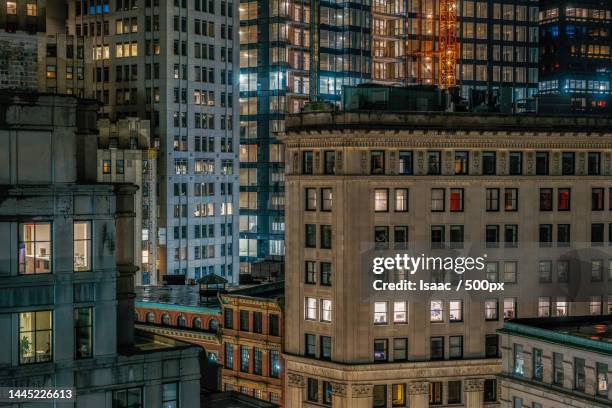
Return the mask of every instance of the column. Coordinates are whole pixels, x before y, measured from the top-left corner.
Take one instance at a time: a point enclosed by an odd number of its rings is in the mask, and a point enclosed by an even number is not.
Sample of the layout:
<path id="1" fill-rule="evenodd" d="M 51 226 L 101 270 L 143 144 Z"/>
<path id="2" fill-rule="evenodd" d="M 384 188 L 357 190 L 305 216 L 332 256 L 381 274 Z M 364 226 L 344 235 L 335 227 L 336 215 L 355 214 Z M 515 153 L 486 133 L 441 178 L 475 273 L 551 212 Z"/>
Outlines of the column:
<path id="1" fill-rule="evenodd" d="M 290 407 L 294 407 L 298 408 L 303 406 L 304 397 L 305 397 L 306 380 L 304 376 L 300 374 L 288 372 L 286 377 L 285 394 L 284 398 L 285 400 L 285 406 Z"/>
<path id="2" fill-rule="evenodd" d="M 408 391 L 409 407 L 414 408 L 428 408 L 429 404 L 429 386 L 427 382 L 412 382 L 408 384 Z"/>
<path id="3" fill-rule="evenodd" d="M 484 379 L 466 379 L 464 382 L 465 406 L 468 408 L 482 408 L 484 399 Z"/>

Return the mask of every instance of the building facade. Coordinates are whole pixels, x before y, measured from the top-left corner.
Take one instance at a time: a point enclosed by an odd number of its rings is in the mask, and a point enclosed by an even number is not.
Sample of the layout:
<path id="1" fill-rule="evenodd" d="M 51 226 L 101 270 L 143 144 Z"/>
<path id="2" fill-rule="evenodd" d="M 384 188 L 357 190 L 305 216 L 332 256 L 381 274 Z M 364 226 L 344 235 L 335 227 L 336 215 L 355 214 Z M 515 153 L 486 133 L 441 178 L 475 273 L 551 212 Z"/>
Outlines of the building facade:
<path id="1" fill-rule="evenodd" d="M 157 256 L 157 185 L 156 181 L 157 161 L 157 151 L 150 146 L 150 126 L 149 121 L 132 118 L 127 118 L 112 122 L 107 119 L 99 119 L 98 124 L 99 131 L 97 159 L 97 180 L 104 183 L 128 183 L 136 185 L 138 189 L 135 195 L 134 251 L 136 255 L 136 265 L 139 269 L 135 276 L 135 285 L 139 286 L 148 284 L 157 285 L 160 280 L 157 274 L 158 268 L 156 264 Z"/>
<path id="2" fill-rule="evenodd" d="M 129 245 L 133 238 L 134 185 L 97 184 L 94 167 L 97 141 L 96 102 L 50 95 L 18 94 L 5 92 L 0 100 L 2 127 L 0 134 L 0 182 L 2 189 L 0 208 L 0 234 L 3 245 L 0 261 L 2 296 L 0 319 L 3 347 L 0 357 L 0 383 L 5 387 L 42 387 L 73 388 L 76 395 L 72 402 L 78 407 L 107 407 L 170 403 L 199 408 L 199 350 L 184 343 L 134 330 L 133 275 L 136 271 L 133 246 Z"/>
<path id="3" fill-rule="evenodd" d="M 612 60 L 611 47 L 612 6 L 609 2 L 597 0 L 569 1 L 541 0 L 540 5 L 540 49 L 541 56 L 539 92 L 543 97 L 540 103 L 540 111 L 555 111 L 598 113 L 612 113 L 611 102 Z"/>
<path id="4" fill-rule="evenodd" d="M 558 406 L 571 407 L 601 407 L 610 406 L 612 397 L 609 391 L 609 382 L 612 375 L 612 357 L 609 345 L 610 335 L 610 316 L 601 317 L 583 316 L 573 319 L 519 319 L 506 323 L 500 331 L 502 352 L 504 356 L 501 378 L 501 399 L 503 407 L 514 408 L 528 406 L 538 408 L 550 408 Z"/>
<path id="5" fill-rule="evenodd" d="M 501 370 L 498 334 L 504 318 L 600 314 L 608 310 L 610 289 L 604 268 L 610 220 L 609 196 L 612 178 L 612 156 L 608 118 L 555 117 L 421 113 L 362 112 L 315 112 L 292 116 L 282 139 L 286 146 L 287 232 L 285 323 L 285 403 L 292 407 L 331 405 L 335 407 L 442 406 L 491 407 L 500 405 L 498 375 Z M 503 292 L 374 291 L 374 279 L 397 283 L 409 277 L 395 268 L 378 277 L 372 270 L 374 257 L 407 254 L 442 255 L 470 254 L 486 257 L 481 270 L 466 273 L 465 278 L 505 284 Z M 427 282 L 458 284 L 458 274 L 438 268 L 415 275 Z"/>
<path id="6" fill-rule="evenodd" d="M 102 105 L 100 113 L 113 121 L 129 116 L 151 121 L 152 146 L 159 148 L 157 174 L 159 182 L 157 231 L 151 231 L 158 235 L 158 276 L 181 275 L 194 279 L 214 272 L 237 284 L 238 248 L 233 239 L 238 234 L 238 138 L 233 136 L 238 127 L 238 26 L 233 20 L 238 14 L 238 3 L 229 1 L 197 1 L 111 0 L 92 5 L 84 2 L 68 2 L 67 34 L 90 39 L 94 77 L 92 82 L 93 94 Z"/>
<path id="7" fill-rule="evenodd" d="M 276 282 L 248 288 L 239 289 L 226 294 L 219 294 L 223 316 L 223 326 L 221 331 L 222 351 L 222 391 L 237 391 L 255 398 L 283 406 L 283 380 L 284 372 L 281 354 L 283 333 L 282 295 L 284 288 L 284 282 Z"/>

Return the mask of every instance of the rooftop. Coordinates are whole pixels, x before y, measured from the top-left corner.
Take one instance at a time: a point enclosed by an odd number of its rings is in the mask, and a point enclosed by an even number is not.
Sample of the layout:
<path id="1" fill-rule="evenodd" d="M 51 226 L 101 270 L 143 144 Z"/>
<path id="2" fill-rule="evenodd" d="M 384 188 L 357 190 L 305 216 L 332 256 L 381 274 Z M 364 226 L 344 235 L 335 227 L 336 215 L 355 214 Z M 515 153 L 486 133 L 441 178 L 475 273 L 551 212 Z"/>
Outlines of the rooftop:
<path id="1" fill-rule="evenodd" d="M 503 328 L 499 330 L 500 333 L 533 338 L 600 353 L 612 356 L 612 316 L 578 316 L 574 317 L 537 318 L 525 319 L 515 319 L 506 322 Z"/>
<path id="2" fill-rule="evenodd" d="M 236 391 L 227 391 L 225 392 L 210 394 L 202 397 L 202 406 L 209 406 L 217 408 L 276 408 L 280 406 L 269 402 L 254 398 Z"/>
<path id="3" fill-rule="evenodd" d="M 214 297 L 214 302 L 205 302 L 201 300 L 199 290 L 199 285 L 170 285 L 166 286 L 145 286 L 135 288 L 136 298 L 135 307 L 160 308 L 168 310 L 215 314 L 219 313 L 218 301 Z"/>
<path id="4" fill-rule="evenodd" d="M 612 128 L 612 116 L 594 115 L 549 115 L 527 114 L 514 115 L 510 114 L 488 113 L 425 112 L 363 110 L 359 111 L 320 111 L 289 115 L 286 121 L 286 133 L 294 133 L 323 130 L 369 129 L 392 130 L 408 130 L 412 129 L 425 130 L 466 131 L 529 131 L 552 132 L 605 133 L 609 133 Z"/>
<path id="5" fill-rule="evenodd" d="M 284 281 L 278 281 L 274 282 L 239 288 L 229 292 L 225 295 L 255 298 L 275 300 L 284 296 Z"/>

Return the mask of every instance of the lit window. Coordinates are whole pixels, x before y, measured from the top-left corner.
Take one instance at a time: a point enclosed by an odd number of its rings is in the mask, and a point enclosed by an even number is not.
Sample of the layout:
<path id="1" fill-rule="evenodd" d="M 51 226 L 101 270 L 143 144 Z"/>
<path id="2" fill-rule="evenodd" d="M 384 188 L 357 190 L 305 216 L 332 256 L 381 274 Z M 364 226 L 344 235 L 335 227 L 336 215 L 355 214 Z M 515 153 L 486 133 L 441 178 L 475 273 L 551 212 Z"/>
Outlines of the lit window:
<path id="1" fill-rule="evenodd" d="M 374 324 L 387 324 L 388 321 L 387 316 L 387 302 L 375 302 L 374 307 Z"/>
<path id="2" fill-rule="evenodd" d="M 178 387 L 179 389 L 178 383 L 174 382 L 175 383 L 169 383 L 163 384 L 162 397 L 162 406 L 168 408 L 175 407 L 179 407 L 178 400 Z"/>
<path id="3" fill-rule="evenodd" d="M 51 223 L 29 223 L 27 224 L 22 224 L 20 228 L 19 247 L 19 274 L 28 274 L 51 273 L 52 261 Z"/>
<path id="4" fill-rule="evenodd" d="M 321 302 L 321 321 L 324 322 L 331 322 L 332 320 L 332 301 L 328 299 L 322 299 Z"/>
<path id="5" fill-rule="evenodd" d="M 111 172 L 111 161 L 109 160 L 103 160 L 102 167 L 103 174 L 110 174 Z"/>
<path id="6" fill-rule="evenodd" d="M 91 223 L 87 221 L 74 222 L 73 230 L 74 252 L 74 260 L 73 271 L 86 271 L 91 270 L 91 241 L 92 237 L 91 230 Z"/>
<path id="7" fill-rule="evenodd" d="M 29 3 L 30 4 L 26 4 L 26 12 L 27 16 L 37 16 L 37 6 L 38 5 Z"/>
<path id="8" fill-rule="evenodd" d="M 55 79 L 57 75 L 57 70 L 55 65 L 47 65 L 46 73 L 46 77 L 49 79 Z"/>
<path id="9" fill-rule="evenodd" d="M 378 212 L 384 212 L 388 211 L 388 190 L 386 189 L 376 189 L 375 192 L 375 211 Z"/>
<path id="10" fill-rule="evenodd" d="M 462 321 L 463 319 L 462 313 L 463 313 L 462 301 L 460 300 L 451 300 L 449 303 L 449 320 L 452 321 Z"/>
<path id="11" fill-rule="evenodd" d="M 393 319 L 395 323 L 406 323 L 407 321 L 407 315 L 406 302 L 404 301 L 397 301 L 399 302 L 394 302 Z"/>
<path id="12" fill-rule="evenodd" d="M 52 360 L 53 350 L 53 338 L 52 315 L 52 311 L 38 311 L 34 312 L 25 312 L 19 313 L 19 360 L 20 364 L 26 364 L 44 362 Z"/>
<path id="13" fill-rule="evenodd" d="M 430 321 L 433 322 L 442 322 L 443 320 L 443 302 L 440 300 L 432 300 L 430 303 Z"/>
<path id="14" fill-rule="evenodd" d="M 6 11 L 7 15 L 16 15 L 17 13 L 17 5 L 15 1 L 7 1 L 6 4 Z"/>
<path id="15" fill-rule="evenodd" d="M 514 364 L 513 369 L 513 374 L 517 376 L 524 376 L 524 364 L 523 349 L 522 345 L 518 344 L 514 344 L 513 355 L 514 353 L 513 364 Z"/>
<path id="16" fill-rule="evenodd" d="M 316 320 L 317 318 L 317 299 L 313 298 L 307 297 L 305 301 L 305 316 L 307 320 Z"/>
<path id="17" fill-rule="evenodd" d="M 497 300 L 493 299 L 488 299 L 490 300 L 485 300 L 485 320 L 497 320 L 498 318 L 498 305 Z"/>

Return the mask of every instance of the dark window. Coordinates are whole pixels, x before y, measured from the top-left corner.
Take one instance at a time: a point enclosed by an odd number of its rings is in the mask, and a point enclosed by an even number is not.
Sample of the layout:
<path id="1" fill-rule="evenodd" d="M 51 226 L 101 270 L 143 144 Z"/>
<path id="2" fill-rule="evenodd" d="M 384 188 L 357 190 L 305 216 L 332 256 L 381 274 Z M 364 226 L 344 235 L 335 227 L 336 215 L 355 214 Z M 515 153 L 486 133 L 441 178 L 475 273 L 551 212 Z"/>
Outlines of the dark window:
<path id="1" fill-rule="evenodd" d="M 329 262 L 320 262 L 320 284 L 324 286 L 331 286 L 332 282 L 332 264 Z"/>
<path id="2" fill-rule="evenodd" d="M 393 338 L 393 361 L 406 361 L 408 357 L 407 348 L 408 343 L 407 342 L 407 338 Z"/>
<path id="3" fill-rule="evenodd" d="M 456 175 L 467 175 L 469 172 L 469 152 L 465 151 L 455 151 L 454 170 Z"/>
<path id="4" fill-rule="evenodd" d="M 331 249 L 332 247 L 332 230 L 330 225 L 322 225 L 320 226 L 321 240 L 320 247 L 323 249 Z"/>
<path id="5" fill-rule="evenodd" d="M 575 171 L 575 154 L 572 152 L 563 152 L 562 155 L 562 175 L 574 175 Z"/>
<path id="6" fill-rule="evenodd" d="M 316 211 L 317 209 L 317 189 L 315 188 L 306 188 L 305 191 L 305 210 L 308 211 Z"/>
<path id="7" fill-rule="evenodd" d="M 233 345 L 229 343 L 225 343 L 225 349 L 224 354 L 225 362 L 224 366 L 229 369 L 233 369 L 234 365 L 233 366 L 234 358 L 233 349 Z"/>
<path id="8" fill-rule="evenodd" d="M 603 211 L 604 209 L 604 188 L 592 188 L 591 201 L 591 207 L 592 211 Z"/>
<path id="9" fill-rule="evenodd" d="M 305 355 L 311 357 L 315 357 L 316 355 L 316 337 L 315 335 L 306 333 L 305 336 Z"/>
<path id="10" fill-rule="evenodd" d="M 549 171 L 549 153 L 547 152 L 536 152 L 536 175 L 548 175 Z"/>
<path id="11" fill-rule="evenodd" d="M 253 373 L 257 375 L 261 375 L 262 373 L 262 350 L 259 348 L 255 347 L 253 350 Z"/>
<path id="12" fill-rule="evenodd" d="M 451 248 L 463 248 L 464 244 L 464 225 L 450 225 L 450 244 Z"/>
<path id="13" fill-rule="evenodd" d="M 462 382 L 460 381 L 449 381 L 448 384 L 448 403 L 451 404 L 460 404 L 462 401 Z"/>
<path id="14" fill-rule="evenodd" d="M 314 402 L 318 402 L 318 380 L 313 378 L 308 378 L 307 383 L 307 397 L 308 401 Z"/>
<path id="15" fill-rule="evenodd" d="M 461 359 L 463 356 L 463 336 L 449 336 L 449 359 Z"/>
<path id="16" fill-rule="evenodd" d="M 484 401 L 487 402 L 493 402 L 497 400 L 497 386 L 496 379 L 485 379 L 484 386 Z"/>
<path id="17" fill-rule="evenodd" d="M 444 360 L 444 337 L 440 336 L 430 337 L 430 360 Z"/>
<path id="18" fill-rule="evenodd" d="M 483 154 L 482 158 L 483 162 L 483 175 L 495 175 L 496 173 L 496 152 L 492 151 L 484 151 Z"/>
<path id="19" fill-rule="evenodd" d="M 313 152 L 311 151 L 304 151 L 303 154 L 303 174 L 313 174 L 314 167 L 313 166 Z"/>
<path id="20" fill-rule="evenodd" d="M 571 240 L 570 231 L 570 224 L 558 224 L 557 227 L 557 245 L 561 247 L 562 246 L 569 246 Z"/>
<path id="21" fill-rule="evenodd" d="M 93 325 L 93 312 L 91 307 L 86 307 L 82 308 L 75 308 L 74 313 L 75 348 L 75 358 L 79 359 L 92 357 Z"/>
<path id="22" fill-rule="evenodd" d="M 552 211 L 553 207 L 553 199 L 552 201 L 553 189 L 551 188 L 540 188 L 540 200 L 539 198 L 540 206 L 540 211 Z"/>
<path id="23" fill-rule="evenodd" d="M 542 350 L 535 348 L 532 351 L 532 378 L 541 381 L 543 378 L 543 368 Z"/>
<path id="24" fill-rule="evenodd" d="M 373 390 L 373 408 L 382 408 L 387 407 L 387 389 L 386 385 L 374 385 Z"/>
<path id="25" fill-rule="evenodd" d="M 374 341 L 374 361 L 387 361 L 388 357 L 388 340 L 386 339 L 377 339 L 375 340 Z"/>
<path id="26" fill-rule="evenodd" d="M 542 260 L 538 262 L 538 270 L 539 282 L 544 283 L 550 283 L 552 280 L 552 261 L 548 260 Z"/>
<path id="27" fill-rule="evenodd" d="M 512 175 L 521 175 L 522 173 L 522 152 L 510 152 L 509 157 L 509 174 Z"/>
<path id="28" fill-rule="evenodd" d="M 370 151 L 371 170 L 371 174 L 376 175 L 380 175 L 385 173 L 385 155 L 384 151 Z"/>
<path id="29" fill-rule="evenodd" d="M 445 237 L 445 227 L 443 226 L 431 226 L 431 247 L 434 248 L 442 248 L 444 247 Z"/>
<path id="30" fill-rule="evenodd" d="M 320 358 L 324 360 L 331 360 L 332 354 L 332 348 L 331 337 L 327 336 L 321 336 L 320 339 Z"/>
<path id="31" fill-rule="evenodd" d="M 550 247 L 552 244 L 552 224 L 540 224 L 539 227 L 539 241 L 540 247 Z"/>
<path id="32" fill-rule="evenodd" d="M 269 367 L 270 377 L 275 378 L 279 378 L 280 374 L 280 360 L 279 351 L 277 350 L 270 350 L 269 354 L 269 358 L 270 362 L 269 361 L 270 369 Z"/>
<path id="33" fill-rule="evenodd" d="M 240 346 L 240 371 L 243 372 L 248 372 L 249 370 L 249 365 L 250 355 L 248 346 Z"/>
<path id="34" fill-rule="evenodd" d="M 428 174 L 431 175 L 437 175 L 441 174 L 441 152 L 439 151 L 429 151 L 428 154 Z"/>
<path id="35" fill-rule="evenodd" d="M 574 358 L 574 389 L 581 391 L 585 391 L 585 360 L 580 358 Z"/>
<path id="36" fill-rule="evenodd" d="M 332 401 L 332 388 L 331 383 L 327 381 L 323 381 L 323 404 L 327 405 L 331 405 Z"/>
<path id="37" fill-rule="evenodd" d="M 599 245 L 603 245 L 604 239 L 604 224 L 602 223 L 593 223 L 595 224 L 591 224 L 591 244 L 599 246 Z"/>
<path id="38" fill-rule="evenodd" d="M 591 175 L 600 175 L 600 153 L 598 152 L 589 152 L 588 155 L 588 174 Z"/>
<path id="39" fill-rule="evenodd" d="M 233 309 L 228 308 L 224 308 L 224 327 L 227 329 L 233 329 Z"/>
<path id="40" fill-rule="evenodd" d="M 399 174 L 405 175 L 409 175 L 413 174 L 413 155 L 412 151 L 399 151 Z"/>
<path id="41" fill-rule="evenodd" d="M 256 333 L 261 333 L 263 332 L 262 321 L 262 312 L 253 312 L 253 332 Z"/>
<path id="42" fill-rule="evenodd" d="M 510 248 L 516 248 L 518 245 L 518 225 L 514 224 L 509 224 L 511 225 L 505 225 L 504 228 L 505 247 Z"/>
<path id="43" fill-rule="evenodd" d="M 464 189 L 460 188 L 450 188 L 450 212 L 462 212 L 464 209 Z"/>
<path id="44" fill-rule="evenodd" d="M 397 249 L 407 249 L 408 239 L 408 227 L 406 226 L 395 226 L 394 229 L 394 248 Z"/>
<path id="45" fill-rule="evenodd" d="M 241 310 L 240 313 L 240 330 L 243 331 L 249 331 L 249 312 L 245 310 Z"/>
<path id="46" fill-rule="evenodd" d="M 495 358 L 499 357 L 499 338 L 497 334 L 487 334 L 485 337 L 485 358 Z"/>
<path id="47" fill-rule="evenodd" d="M 269 335 L 274 336 L 279 336 L 279 316 L 275 314 L 271 314 L 270 316 L 269 314 L 269 326 L 268 331 Z"/>
<path id="48" fill-rule="evenodd" d="M 376 226 L 374 229 L 374 241 L 376 249 L 389 249 L 389 227 L 385 226 Z"/>
<path id="49" fill-rule="evenodd" d="M 305 261 L 305 283 L 310 284 L 315 284 L 316 282 L 316 262 L 312 261 Z"/>
<path id="50" fill-rule="evenodd" d="M 324 173 L 327 174 L 332 175 L 330 174 L 335 174 L 335 151 L 325 151 L 324 154 Z"/>
<path id="51" fill-rule="evenodd" d="M 321 211 L 328 212 L 332 211 L 333 193 L 331 188 L 322 188 L 321 191 Z"/>
<path id="52" fill-rule="evenodd" d="M 563 354 L 558 353 L 554 352 L 553 355 L 553 384 L 563 386 L 564 379 L 563 358 Z"/>
<path id="53" fill-rule="evenodd" d="M 494 248 L 498 247 L 499 243 L 499 226 L 497 225 L 487 225 L 485 230 L 486 246 L 488 248 Z"/>
<path id="54" fill-rule="evenodd" d="M 305 227 L 305 247 L 308 248 L 316 248 L 316 225 L 314 224 L 306 224 Z"/>
<path id="55" fill-rule="evenodd" d="M 557 210 L 560 211 L 569 211 L 571 208 L 571 190 L 568 188 L 560 188 L 558 189 L 558 193 Z"/>
<path id="56" fill-rule="evenodd" d="M 487 188 L 486 191 L 486 211 L 499 211 L 499 207 L 500 191 L 498 188 Z"/>

